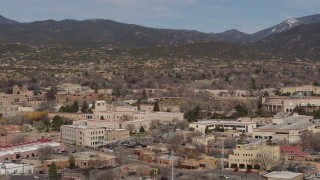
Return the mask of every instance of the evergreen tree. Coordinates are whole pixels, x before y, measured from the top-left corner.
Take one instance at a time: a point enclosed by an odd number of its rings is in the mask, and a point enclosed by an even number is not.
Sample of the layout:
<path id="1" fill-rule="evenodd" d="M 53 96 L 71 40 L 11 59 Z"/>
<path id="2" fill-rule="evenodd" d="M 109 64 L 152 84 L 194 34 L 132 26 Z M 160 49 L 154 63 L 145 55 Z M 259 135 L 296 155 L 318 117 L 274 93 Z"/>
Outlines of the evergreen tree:
<path id="1" fill-rule="evenodd" d="M 144 133 L 145 131 L 144 127 L 142 125 L 139 131 L 140 133 Z"/>
<path id="2" fill-rule="evenodd" d="M 156 112 L 160 111 L 160 109 L 158 101 L 155 101 L 153 111 L 158 111 Z"/>
<path id="3" fill-rule="evenodd" d="M 136 104 L 137 105 L 137 109 L 140 110 L 141 110 L 141 105 L 140 107 L 141 101 L 141 99 L 139 99 Z"/>
<path id="4" fill-rule="evenodd" d="M 147 96 L 146 91 L 147 90 L 143 89 L 142 94 L 142 99 L 147 99 Z"/>
<path id="5" fill-rule="evenodd" d="M 93 100 L 92 103 L 91 109 L 95 109 L 95 102 Z"/>
<path id="6" fill-rule="evenodd" d="M 248 112 L 245 107 L 241 106 L 243 105 L 238 104 L 235 109 L 236 109 L 237 113 L 238 113 L 239 117 L 243 117 L 248 116 Z"/>
<path id="7" fill-rule="evenodd" d="M 85 100 L 82 105 L 81 112 L 86 113 L 84 112 L 88 112 L 87 111 L 89 107 L 89 106 Z"/>
<path id="8" fill-rule="evenodd" d="M 193 111 L 189 111 L 184 114 L 184 118 L 188 120 L 188 122 L 193 122 L 197 119 L 196 118 L 193 112 Z"/>
<path id="9" fill-rule="evenodd" d="M 205 129 L 205 133 L 206 135 L 210 133 L 211 133 L 211 129 L 210 131 L 207 125 Z"/>
<path id="10" fill-rule="evenodd" d="M 69 168 L 74 169 L 76 166 L 75 162 L 75 158 L 72 154 L 71 157 L 70 155 L 68 160 L 69 166 Z"/>
<path id="11" fill-rule="evenodd" d="M 58 178 L 57 168 L 55 164 L 56 163 L 51 163 L 53 164 L 49 165 L 48 176 L 49 176 L 49 180 L 57 180 Z"/>
<path id="12" fill-rule="evenodd" d="M 56 115 L 56 116 L 53 117 L 52 122 L 51 124 L 53 129 L 56 130 L 60 131 L 58 130 L 60 130 L 60 125 L 61 127 L 64 123 L 64 122 L 61 116 Z"/>
<path id="13" fill-rule="evenodd" d="M 78 112 L 79 110 L 79 105 L 78 101 L 74 101 L 74 102 L 71 108 L 72 110 L 72 112 Z"/>
<path id="14" fill-rule="evenodd" d="M 117 88 L 112 90 L 112 95 L 118 97 L 122 96 L 121 95 L 121 93 L 119 89 Z"/>

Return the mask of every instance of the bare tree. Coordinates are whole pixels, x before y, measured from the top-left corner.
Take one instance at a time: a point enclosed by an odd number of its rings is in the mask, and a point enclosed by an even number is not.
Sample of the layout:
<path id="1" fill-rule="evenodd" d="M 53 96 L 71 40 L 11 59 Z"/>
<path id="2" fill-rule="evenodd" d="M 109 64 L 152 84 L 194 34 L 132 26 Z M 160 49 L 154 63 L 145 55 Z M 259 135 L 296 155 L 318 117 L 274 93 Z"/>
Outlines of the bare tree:
<path id="1" fill-rule="evenodd" d="M 159 173 L 158 171 L 159 175 L 160 173 L 161 179 L 165 179 L 169 176 L 170 172 L 170 169 L 165 167 L 161 168 L 158 169 Z"/>
<path id="2" fill-rule="evenodd" d="M 279 159 L 277 159 L 275 154 L 270 150 L 263 149 L 260 153 L 259 152 L 253 160 L 254 163 L 260 167 L 259 169 L 263 171 L 269 170 L 270 169 L 278 164 L 279 164 Z"/>
<path id="3" fill-rule="evenodd" d="M 149 168 L 150 169 L 148 166 L 140 166 L 136 168 L 138 169 L 136 170 L 139 176 L 144 176 L 148 174 L 148 172 L 150 172 Z"/>
<path id="4" fill-rule="evenodd" d="M 167 142 L 169 147 L 167 148 L 174 151 L 176 151 L 179 146 L 181 143 L 181 142 L 184 138 L 182 134 L 174 134 L 173 136 L 169 138 L 168 142 Z"/>
<path id="5" fill-rule="evenodd" d="M 195 147 L 194 152 L 194 154 L 195 152 L 194 157 L 198 159 L 199 157 L 200 159 L 201 155 L 205 153 L 205 146 L 203 144 L 199 144 L 197 143 L 193 146 Z"/>
<path id="6" fill-rule="evenodd" d="M 94 174 L 93 174 L 96 180 L 111 180 L 115 179 L 115 176 L 113 172 L 111 171 L 105 171 L 101 172 L 98 172 Z"/>
<path id="7" fill-rule="evenodd" d="M 128 124 L 127 129 L 130 131 L 128 132 L 133 132 L 135 129 L 135 125 L 133 124 Z"/>
<path id="8" fill-rule="evenodd" d="M 318 143 L 320 140 L 320 133 L 316 134 L 315 134 L 311 132 L 305 132 L 301 134 L 300 137 L 302 148 L 305 150 L 320 151 L 320 143 Z"/>
<path id="9" fill-rule="evenodd" d="M 188 143 L 192 143 L 192 137 L 202 136 L 202 133 L 199 131 L 193 131 L 195 132 L 191 132 L 187 134 L 187 138 L 186 139 Z"/>
<path id="10" fill-rule="evenodd" d="M 53 148 L 50 146 L 47 146 L 43 147 L 39 149 L 38 150 L 38 157 L 41 162 L 45 162 L 43 161 L 48 160 L 52 158 Z"/>

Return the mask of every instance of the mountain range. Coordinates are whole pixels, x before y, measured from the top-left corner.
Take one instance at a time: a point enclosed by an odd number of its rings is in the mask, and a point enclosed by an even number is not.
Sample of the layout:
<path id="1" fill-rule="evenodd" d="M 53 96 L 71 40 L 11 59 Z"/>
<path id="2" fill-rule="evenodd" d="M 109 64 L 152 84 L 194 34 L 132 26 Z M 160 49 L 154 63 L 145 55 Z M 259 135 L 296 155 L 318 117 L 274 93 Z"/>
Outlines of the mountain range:
<path id="1" fill-rule="evenodd" d="M 5 18 L 5 17 L 0 15 L 0 25 L 7 24 L 18 24 L 19 22 Z"/>
<path id="2" fill-rule="evenodd" d="M 79 21 L 73 20 L 66 20 L 58 21 L 52 20 L 29 22 L 31 23 L 22 23 L 0 16 L 0 42 L 11 43 L 46 44 L 60 43 L 61 44 L 78 44 L 82 45 L 97 44 L 109 44 L 120 47 L 131 48 L 151 47 L 155 46 L 180 45 L 205 42 L 225 42 L 239 44 L 251 44 L 261 50 L 290 57 L 304 57 L 313 59 L 318 57 L 319 45 L 319 33 L 320 13 L 314 15 L 290 19 L 276 25 L 257 32 L 252 34 L 243 33 L 235 29 L 230 30 L 220 33 L 207 33 L 191 30 L 182 30 L 162 29 L 152 28 L 131 24 L 120 23 L 115 21 L 102 19 L 95 19 Z"/>

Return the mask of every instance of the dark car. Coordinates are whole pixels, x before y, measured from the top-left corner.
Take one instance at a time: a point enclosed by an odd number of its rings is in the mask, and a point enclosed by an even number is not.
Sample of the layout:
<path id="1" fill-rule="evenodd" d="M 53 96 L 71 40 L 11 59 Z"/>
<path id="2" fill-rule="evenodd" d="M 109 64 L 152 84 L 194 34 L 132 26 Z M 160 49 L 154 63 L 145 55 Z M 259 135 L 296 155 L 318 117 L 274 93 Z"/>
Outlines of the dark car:
<path id="1" fill-rule="evenodd" d="M 183 173 L 179 173 L 175 176 L 178 177 L 179 177 L 183 175 Z"/>

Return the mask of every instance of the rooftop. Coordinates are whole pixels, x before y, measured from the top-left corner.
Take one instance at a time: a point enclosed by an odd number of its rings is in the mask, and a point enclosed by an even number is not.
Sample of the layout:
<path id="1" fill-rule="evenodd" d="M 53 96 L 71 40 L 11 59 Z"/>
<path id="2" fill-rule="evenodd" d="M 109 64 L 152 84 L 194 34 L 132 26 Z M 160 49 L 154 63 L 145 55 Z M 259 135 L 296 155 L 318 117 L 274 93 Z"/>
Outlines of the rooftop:
<path id="1" fill-rule="evenodd" d="M 297 130 L 306 128 L 311 126 L 312 125 L 316 125 L 320 124 L 320 119 L 308 120 L 302 120 L 298 118 L 295 118 L 291 117 L 290 119 L 286 120 L 283 121 L 283 123 L 277 124 L 275 123 L 269 124 L 265 126 L 259 127 L 258 129 L 264 129 L 281 130 Z"/>
<path id="2" fill-rule="evenodd" d="M 53 141 L 49 139 L 43 139 L 36 141 L 32 142 L 17 144 L 13 146 L 4 146 L 0 147 L 1 148 L 0 152 L 0 156 L 2 156 L 14 154 L 18 152 L 23 152 L 34 151 L 47 146 L 56 147 L 61 145 L 60 143 Z"/>
<path id="3" fill-rule="evenodd" d="M 241 122 L 233 120 L 223 120 L 217 119 L 213 120 L 214 119 L 210 120 L 207 120 L 190 123 L 193 124 L 209 125 L 216 124 L 239 124 L 244 125 L 257 124 L 254 122 Z"/>
<path id="4" fill-rule="evenodd" d="M 265 176 L 263 177 L 274 178 L 288 179 L 292 179 L 298 176 L 302 175 L 302 173 L 296 173 L 288 171 L 274 171 L 272 172 L 271 172 L 262 176 Z"/>
<path id="5" fill-rule="evenodd" d="M 103 127 L 93 126 L 79 125 L 63 125 L 62 127 L 76 128 L 79 129 L 103 129 Z"/>

